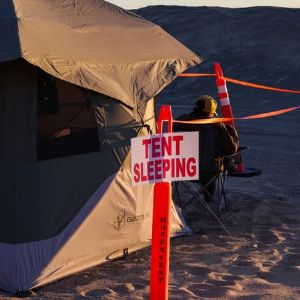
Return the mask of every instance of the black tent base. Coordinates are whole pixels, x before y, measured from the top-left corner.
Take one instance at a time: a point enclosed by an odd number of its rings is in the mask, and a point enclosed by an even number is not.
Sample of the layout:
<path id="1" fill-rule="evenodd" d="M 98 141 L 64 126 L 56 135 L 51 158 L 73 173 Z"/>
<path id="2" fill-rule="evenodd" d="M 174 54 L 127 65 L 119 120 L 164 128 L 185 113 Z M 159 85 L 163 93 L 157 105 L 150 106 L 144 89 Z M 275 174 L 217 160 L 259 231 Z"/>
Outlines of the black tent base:
<path id="1" fill-rule="evenodd" d="M 232 171 L 228 172 L 227 175 L 227 176 L 238 177 L 252 177 L 260 175 L 262 172 L 262 170 L 261 169 L 253 168 L 245 168 L 242 172 Z"/>

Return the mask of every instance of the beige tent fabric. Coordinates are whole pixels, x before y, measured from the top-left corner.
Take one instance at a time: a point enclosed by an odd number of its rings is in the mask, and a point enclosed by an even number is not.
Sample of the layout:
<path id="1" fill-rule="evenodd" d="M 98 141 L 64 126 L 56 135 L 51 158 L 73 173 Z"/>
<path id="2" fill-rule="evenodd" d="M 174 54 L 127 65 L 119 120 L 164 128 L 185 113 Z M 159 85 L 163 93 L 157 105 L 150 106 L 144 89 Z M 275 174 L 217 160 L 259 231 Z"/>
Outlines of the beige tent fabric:
<path id="1" fill-rule="evenodd" d="M 0 149 L 1 166 L 0 177 L 5 186 L 0 193 L 3 229 L 0 233 L 0 288 L 12 292 L 27 290 L 99 263 L 121 250 L 127 249 L 134 250 L 149 244 L 151 236 L 152 186 L 131 187 L 130 180 L 129 160 L 124 161 L 121 170 L 112 155 L 116 153 L 103 151 L 44 161 L 35 162 L 35 156 L 36 130 L 36 77 L 34 68 L 27 71 L 27 63 L 23 69 L 16 65 L 2 73 L 6 79 L 1 81 L 4 90 L 0 92 L 3 99 L 0 104 L 4 112 L 1 116 L 0 144 L 6 143 Z M 22 58 L 60 79 L 99 92 L 124 103 L 120 111 L 129 115 L 138 122 L 150 120 L 154 114 L 152 98 L 180 73 L 201 62 L 200 58 L 157 26 L 131 13 L 101 0 L 0 0 L 0 63 Z M 184 233 L 184 225 L 173 206 L 171 213 L 171 233 Z M 149 105 L 147 113 L 143 114 L 145 105 Z M 11 103 L 9 95 L 14 95 Z M 19 86 L 13 90 L 14 83 Z M 124 144 L 119 150 L 126 149 Z"/>
<path id="2" fill-rule="evenodd" d="M 0 253 L 5 255 L 0 256 L 1 267 L 0 272 L 0 284 L 1 288 L 12 292 L 16 291 L 16 281 L 20 290 L 26 290 L 52 282 L 71 274 L 121 256 L 127 249 L 129 253 L 151 244 L 152 212 L 153 184 L 132 187 L 130 183 L 131 175 L 128 169 L 109 176 L 105 182 L 100 185 L 77 215 L 62 232 L 52 238 L 14 245 L 0 243 Z M 171 237 L 189 233 L 189 228 L 184 226 L 177 214 L 174 206 L 172 203 L 170 229 Z M 17 268 L 9 269 L 15 262 L 17 256 L 18 273 L 14 273 Z"/>
<path id="3" fill-rule="evenodd" d="M 13 15 L 12 9 L 4 6 L 10 19 L 9 23 L 0 13 L 0 25 L 8 27 L 5 32 L 0 31 L 0 35 L 15 35 L 16 26 L 19 37 L 21 56 L 31 63 L 38 66 L 56 77 L 87 88 L 91 89 L 120 100 L 131 107 L 137 107 L 139 102 L 146 102 L 155 95 L 174 79 L 177 74 L 201 62 L 198 56 L 168 34 L 158 26 L 136 15 L 102 0 L 45 0 L 41 1 L 31 0 L 11 0 L 13 3 L 17 25 L 12 21 Z M 11 48 L 0 54 L 0 62 L 15 55 L 15 46 L 13 42 Z"/>

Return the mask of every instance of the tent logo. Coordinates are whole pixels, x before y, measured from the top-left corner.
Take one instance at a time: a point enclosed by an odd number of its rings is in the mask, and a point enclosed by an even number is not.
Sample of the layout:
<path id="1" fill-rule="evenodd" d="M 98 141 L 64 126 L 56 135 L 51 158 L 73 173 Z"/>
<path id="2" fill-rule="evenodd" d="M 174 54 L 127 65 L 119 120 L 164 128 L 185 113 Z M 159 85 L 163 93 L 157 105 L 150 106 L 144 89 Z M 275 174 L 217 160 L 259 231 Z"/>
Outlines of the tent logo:
<path id="1" fill-rule="evenodd" d="M 121 211 L 120 210 L 114 222 L 114 226 L 115 230 L 119 231 L 120 230 L 124 227 L 125 223 L 130 223 L 139 224 L 147 218 L 148 218 L 149 214 L 150 213 L 139 215 L 126 217 L 125 209 Z"/>
<path id="2" fill-rule="evenodd" d="M 125 210 L 121 211 L 120 211 L 117 216 L 114 222 L 114 226 L 115 230 L 119 231 L 120 230 L 124 227 L 126 221 L 125 214 Z"/>

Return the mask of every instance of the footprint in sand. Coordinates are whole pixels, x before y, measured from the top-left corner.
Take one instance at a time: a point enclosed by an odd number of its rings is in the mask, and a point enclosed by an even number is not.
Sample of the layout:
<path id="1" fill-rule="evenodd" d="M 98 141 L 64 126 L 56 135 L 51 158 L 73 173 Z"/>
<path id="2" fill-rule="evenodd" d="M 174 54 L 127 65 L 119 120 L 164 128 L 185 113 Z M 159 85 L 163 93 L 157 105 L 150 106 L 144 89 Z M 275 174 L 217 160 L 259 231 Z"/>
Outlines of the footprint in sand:
<path id="1" fill-rule="evenodd" d="M 96 289 L 88 291 L 90 292 L 85 293 L 85 296 L 90 298 L 97 299 L 101 299 L 107 297 L 112 297 L 116 298 L 118 295 L 114 290 L 107 288 L 102 288 L 100 289 Z"/>
<path id="2" fill-rule="evenodd" d="M 147 287 L 147 285 L 136 283 L 125 283 L 127 284 L 123 284 L 116 286 L 114 290 L 120 295 L 127 295 L 128 293 L 132 293 L 138 291 L 138 290 L 142 290 Z"/>
<path id="3" fill-rule="evenodd" d="M 234 275 L 250 275 L 257 274 L 258 269 L 254 262 L 248 256 L 242 255 L 238 255 L 231 263 L 231 264 L 228 269 L 229 272 Z"/>
<path id="4" fill-rule="evenodd" d="M 187 289 L 197 297 L 209 298 L 213 298 L 224 297 L 226 294 L 228 290 L 228 288 L 227 287 L 219 286 L 215 286 L 211 284 L 202 284 L 194 283 L 196 284 L 191 284 Z"/>
<path id="5" fill-rule="evenodd" d="M 212 271 L 208 268 L 199 266 L 190 266 L 189 269 L 188 268 L 190 274 L 193 275 L 197 276 L 200 275 L 206 275 Z"/>
<path id="6" fill-rule="evenodd" d="M 208 281 L 207 279 L 207 283 L 211 284 L 215 286 L 224 286 L 222 287 L 228 286 L 226 287 L 234 286 L 238 283 L 237 282 L 243 279 L 241 276 L 228 275 L 216 274 L 214 273 L 209 276 L 211 277 Z"/>

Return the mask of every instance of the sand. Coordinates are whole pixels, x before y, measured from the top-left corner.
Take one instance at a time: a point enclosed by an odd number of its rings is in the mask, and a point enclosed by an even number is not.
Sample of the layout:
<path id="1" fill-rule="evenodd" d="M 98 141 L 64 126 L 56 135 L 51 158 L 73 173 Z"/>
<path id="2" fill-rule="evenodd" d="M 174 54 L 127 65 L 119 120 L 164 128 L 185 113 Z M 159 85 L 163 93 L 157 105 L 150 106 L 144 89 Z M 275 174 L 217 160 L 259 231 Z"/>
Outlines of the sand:
<path id="1" fill-rule="evenodd" d="M 169 292 L 169 299 L 300 299 L 300 177 L 299 166 L 300 133 L 299 111 L 268 119 L 237 122 L 241 143 L 250 147 L 242 156 L 246 167 L 262 168 L 262 173 L 259 177 L 243 178 L 227 177 L 226 188 L 230 210 L 217 215 L 232 235 L 227 234 L 201 204 L 195 201 L 182 212 L 194 233 L 171 241 Z M 299 48 L 300 28 L 299 20 L 300 10 L 296 9 L 262 8 L 240 9 L 165 7 L 149 7 L 136 12 L 159 24 L 204 58 L 204 63 L 197 68 L 197 72 L 213 72 L 213 61 L 220 61 L 226 76 L 258 83 L 299 90 L 300 68 L 300 52 Z M 92 268 L 36 290 L 33 299 L 149 299 L 150 248 L 134 253 L 130 253 L 127 257 Z M 261 91 L 228 85 L 234 114 L 238 117 L 299 105 L 299 96 Z M 177 79 L 159 97 L 159 104 L 172 104 L 175 116 L 190 109 L 196 95 L 209 93 L 217 97 L 214 82 L 210 79 Z M 181 194 L 185 202 L 191 197 L 188 190 L 182 189 Z M 211 208 L 218 213 L 218 207 L 212 203 Z M 11 298 L 4 294 L 0 294 L 1 299 Z M 198 189 L 194 184 L 189 188 Z"/>
<path id="2" fill-rule="evenodd" d="M 269 182 L 261 183 L 267 185 L 268 192 L 256 190 L 254 185 L 244 191 L 242 182 L 246 180 L 250 186 L 251 179 L 237 178 L 233 181 L 241 180 L 238 187 L 227 188 L 227 194 L 230 201 L 230 210 L 219 215 L 222 222 L 231 233 L 230 236 L 222 229 L 211 215 L 196 202 L 187 207 L 185 211 L 186 220 L 197 233 L 172 240 L 171 244 L 169 290 L 169 299 L 299 299 L 300 295 L 300 222 L 299 217 L 300 211 L 298 193 L 278 192 L 278 187 Z M 33 299 L 148 299 L 149 295 L 150 257 L 150 248 L 130 254 L 124 258 L 95 267 L 36 290 Z M 216 212 L 219 207 L 211 205 Z M 260 178 L 263 182 L 263 173 Z"/>

